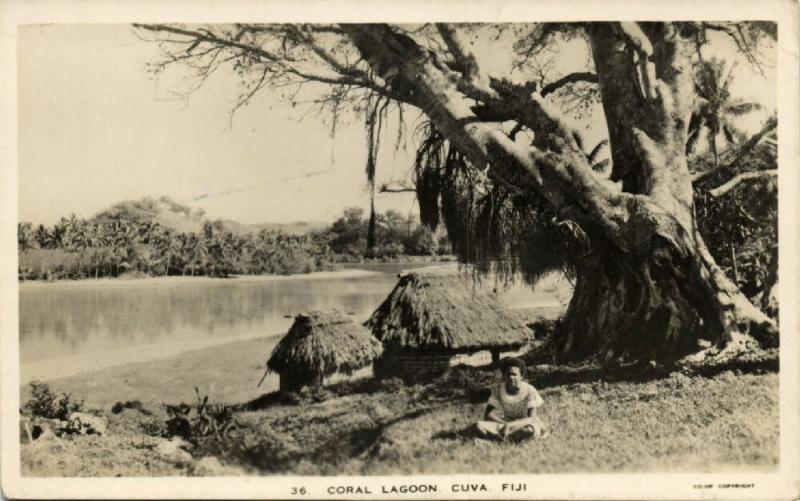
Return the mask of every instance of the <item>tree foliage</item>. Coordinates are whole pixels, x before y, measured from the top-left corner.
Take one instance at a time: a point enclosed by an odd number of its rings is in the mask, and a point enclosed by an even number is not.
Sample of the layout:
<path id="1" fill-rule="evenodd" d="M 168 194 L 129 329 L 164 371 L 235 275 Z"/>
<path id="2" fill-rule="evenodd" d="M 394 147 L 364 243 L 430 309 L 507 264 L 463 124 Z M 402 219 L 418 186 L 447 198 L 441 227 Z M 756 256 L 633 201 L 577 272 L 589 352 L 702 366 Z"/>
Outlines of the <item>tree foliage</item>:
<path id="1" fill-rule="evenodd" d="M 747 135 L 735 124 L 735 119 L 762 108 L 759 103 L 746 101 L 741 98 L 734 98 L 731 93 L 730 86 L 733 81 L 733 70 L 736 65 L 726 65 L 724 61 L 714 58 L 699 62 L 695 70 L 695 89 L 700 101 L 697 111 L 693 113 L 689 128 L 689 135 L 687 143 L 687 153 L 691 152 L 705 129 L 709 147 L 717 164 L 718 162 L 718 137 L 722 135 L 728 146 L 734 146 L 743 141 Z"/>

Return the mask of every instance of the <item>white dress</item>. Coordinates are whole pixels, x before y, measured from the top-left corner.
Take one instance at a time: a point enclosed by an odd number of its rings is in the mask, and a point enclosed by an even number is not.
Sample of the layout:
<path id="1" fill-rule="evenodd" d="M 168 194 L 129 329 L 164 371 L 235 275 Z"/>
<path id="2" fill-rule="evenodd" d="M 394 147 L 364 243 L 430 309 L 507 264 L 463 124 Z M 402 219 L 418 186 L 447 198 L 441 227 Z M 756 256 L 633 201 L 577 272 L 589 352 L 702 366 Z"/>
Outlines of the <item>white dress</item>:
<path id="1" fill-rule="evenodd" d="M 493 389 L 488 404 L 499 412 L 507 423 L 500 423 L 493 421 L 478 421 L 477 426 L 479 434 L 488 437 L 506 438 L 512 436 L 516 438 L 535 437 L 544 437 L 547 433 L 544 423 L 536 416 L 535 409 L 543 405 L 543 400 L 535 388 L 529 383 L 521 382 L 519 391 L 512 395 L 507 392 L 505 383 L 501 383 Z M 534 409 L 533 413 L 528 417 L 528 409 Z M 513 423 L 510 428 L 508 423 Z"/>

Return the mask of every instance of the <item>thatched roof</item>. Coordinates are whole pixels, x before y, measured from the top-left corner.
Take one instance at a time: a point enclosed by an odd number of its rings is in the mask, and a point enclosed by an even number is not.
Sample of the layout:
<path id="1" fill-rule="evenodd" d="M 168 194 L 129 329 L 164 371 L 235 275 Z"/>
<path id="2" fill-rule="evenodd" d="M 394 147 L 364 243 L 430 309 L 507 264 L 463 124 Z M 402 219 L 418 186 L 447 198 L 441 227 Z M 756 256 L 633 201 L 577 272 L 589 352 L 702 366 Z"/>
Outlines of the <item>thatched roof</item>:
<path id="1" fill-rule="evenodd" d="M 370 334 L 368 330 L 340 312 L 313 312 L 297 315 L 294 322 L 287 335 L 283 337 L 275 347 L 267 363 L 268 370 L 281 374 L 286 371 L 315 373 L 327 376 L 337 372 L 351 373 L 370 364 L 382 351 L 382 344 Z"/>
<path id="2" fill-rule="evenodd" d="M 457 274 L 440 272 L 417 272 L 402 274 L 395 288 L 366 323 L 376 337 L 381 340 L 387 349 L 409 348 L 430 350 L 465 351 L 506 347 L 520 347 L 528 341 L 530 332 L 518 318 L 510 313 L 491 295 L 485 290 Z"/>

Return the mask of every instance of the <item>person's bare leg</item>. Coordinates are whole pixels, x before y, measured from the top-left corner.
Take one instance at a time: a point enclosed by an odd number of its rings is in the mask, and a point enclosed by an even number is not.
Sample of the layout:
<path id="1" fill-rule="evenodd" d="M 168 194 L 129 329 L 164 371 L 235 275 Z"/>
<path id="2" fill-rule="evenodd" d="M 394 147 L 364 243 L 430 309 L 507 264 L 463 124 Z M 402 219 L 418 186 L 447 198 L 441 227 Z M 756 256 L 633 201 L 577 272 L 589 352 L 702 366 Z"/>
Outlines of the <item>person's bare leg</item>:
<path id="1" fill-rule="evenodd" d="M 507 428 L 507 435 L 514 438 L 516 441 L 533 437 L 539 438 L 547 435 L 546 428 L 541 420 L 536 417 L 529 417 L 509 422 Z"/>
<path id="2" fill-rule="evenodd" d="M 530 424 L 527 424 L 522 427 L 515 430 L 515 431 L 508 434 L 509 439 L 515 442 L 520 442 L 537 436 L 537 431 L 534 426 Z"/>
<path id="3" fill-rule="evenodd" d="M 475 426 L 478 434 L 481 438 L 496 439 L 505 439 L 506 425 L 504 424 L 491 421 L 478 421 Z"/>

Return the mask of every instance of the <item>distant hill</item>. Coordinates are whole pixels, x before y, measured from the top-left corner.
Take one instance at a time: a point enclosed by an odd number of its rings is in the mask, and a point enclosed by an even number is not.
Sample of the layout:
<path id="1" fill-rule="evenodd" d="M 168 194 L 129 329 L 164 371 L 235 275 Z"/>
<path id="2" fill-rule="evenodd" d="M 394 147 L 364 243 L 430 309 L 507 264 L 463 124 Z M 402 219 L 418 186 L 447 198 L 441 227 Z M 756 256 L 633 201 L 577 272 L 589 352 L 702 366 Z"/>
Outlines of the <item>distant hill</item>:
<path id="1" fill-rule="evenodd" d="M 318 221 L 308 222 L 245 224 L 234 220 L 218 220 L 212 221 L 205 217 L 205 212 L 202 208 L 193 210 L 189 206 L 176 202 L 168 197 L 164 196 L 157 198 L 147 197 L 141 200 L 120 202 L 107 209 L 100 212 L 92 218 L 95 222 L 102 223 L 124 220 L 138 224 L 145 222 L 153 222 L 183 233 L 201 233 L 205 223 L 210 223 L 219 228 L 240 235 L 265 229 L 285 232 L 292 235 L 304 235 L 327 228 L 330 224 Z"/>

